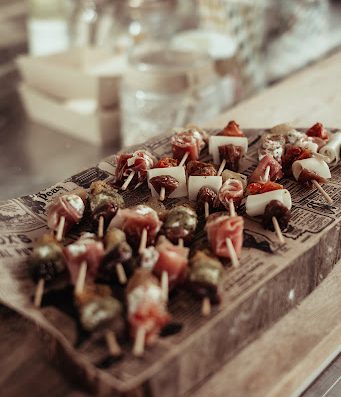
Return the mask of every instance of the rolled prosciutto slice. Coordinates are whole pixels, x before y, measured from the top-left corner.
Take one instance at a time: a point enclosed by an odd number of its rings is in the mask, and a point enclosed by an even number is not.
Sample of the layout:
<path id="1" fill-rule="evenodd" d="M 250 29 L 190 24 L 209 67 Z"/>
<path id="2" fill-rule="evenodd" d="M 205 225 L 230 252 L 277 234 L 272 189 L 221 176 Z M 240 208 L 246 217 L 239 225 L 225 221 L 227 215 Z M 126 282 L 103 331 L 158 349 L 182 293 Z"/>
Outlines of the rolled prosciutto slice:
<path id="1" fill-rule="evenodd" d="M 236 253 L 239 258 L 243 242 L 243 237 L 244 221 L 242 217 L 238 216 L 231 217 L 226 215 L 214 214 L 208 218 L 206 225 L 207 234 L 209 242 L 211 246 L 212 250 L 217 256 L 231 259 L 229 251 L 227 246 L 226 239 L 230 238 Z"/>
<path id="2" fill-rule="evenodd" d="M 129 185 L 135 187 L 139 184 L 145 181 L 147 176 L 147 171 L 155 166 L 158 160 L 149 152 L 145 150 L 140 150 L 132 153 L 124 153 L 120 154 L 118 158 L 117 165 L 115 173 L 115 180 L 117 185 L 119 186 L 123 185 L 126 179 L 134 172 L 134 176 L 131 181 Z"/>
<path id="3" fill-rule="evenodd" d="M 68 269 L 69 269 L 72 284 L 75 284 L 78 277 L 79 270 L 82 263 L 85 262 L 87 263 L 87 268 L 86 279 L 90 282 L 96 279 L 98 270 L 104 254 L 104 249 L 102 241 L 96 241 L 96 235 L 91 233 L 84 233 L 78 240 L 64 248 L 64 254 Z"/>
<path id="4" fill-rule="evenodd" d="M 170 316 L 167 311 L 165 303 L 158 279 L 154 276 L 146 269 L 141 268 L 136 270 L 134 274 L 129 281 L 126 292 L 127 296 L 128 312 L 128 320 L 130 327 L 130 333 L 133 339 L 137 336 L 138 330 L 142 327 L 145 332 L 145 344 L 149 345 L 156 341 L 161 329 L 170 321 Z"/>
<path id="5" fill-rule="evenodd" d="M 146 229 L 147 233 L 147 243 L 148 245 L 153 243 L 157 234 L 161 227 L 162 223 L 159 219 L 157 212 L 148 206 L 146 205 L 138 205 L 133 207 L 124 209 L 119 209 L 116 215 L 111 222 L 108 229 L 117 228 L 121 230 L 126 234 L 128 242 L 134 246 L 138 246 L 143 230 Z"/>
<path id="6" fill-rule="evenodd" d="M 309 137 L 319 138 L 324 140 L 326 144 L 327 141 L 328 143 L 329 137 L 328 132 L 324 127 L 322 123 L 316 123 L 306 131 L 306 135 Z"/>
<path id="7" fill-rule="evenodd" d="M 234 202 L 235 206 L 239 206 L 243 197 L 244 192 L 243 185 L 240 180 L 232 179 L 227 179 L 223 184 L 220 189 L 218 193 L 218 198 L 221 204 L 227 209 L 229 209 L 229 201 L 231 200 Z"/>
<path id="8" fill-rule="evenodd" d="M 292 145 L 287 145 L 286 148 L 285 152 L 282 158 L 282 164 L 284 175 L 289 177 L 292 176 L 292 165 L 295 161 L 300 160 L 301 160 L 312 157 L 312 153 L 310 150 L 300 147 Z"/>
<path id="9" fill-rule="evenodd" d="M 200 152 L 206 145 L 205 138 L 202 131 L 194 128 L 187 129 L 181 130 L 174 135 L 171 139 L 172 151 L 174 159 L 181 161 L 185 154 L 188 153 L 188 160 L 198 160 Z"/>
<path id="10" fill-rule="evenodd" d="M 79 223 L 83 216 L 86 202 L 87 198 L 87 194 L 85 190 L 80 188 L 66 194 L 56 197 L 48 209 L 47 220 L 48 227 L 53 230 L 57 230 L 60 222 L 61 217 L 65 217 L 65 223 L 64 227 L 63 234 L 67 233 L 74 225 Z"/>
<path id="11" fill-rule="evenodd" d="M 223 130 L 218 133 L 218 135 L 225 136 L 244 137 L 245 135 L 241 129 L 240 128 L 239 124 L 232 120 L 225 126 Z"/>
<path id="12" fill-rule="evenodd" d="M 169 287 L 171 289 L 180 284 L 185 280 L 187 272 L 189 250 L 188 248 L 173 244 L 167 239 L 161 235 L 155 248 L 159 252 L 158 259 L 153 268 L 153 272 L 157 277 L 161 278 L 162 274 L 164 271 L 168 273 Z"/>
<path id="13" fill-rule="evenodd" d="M 263 182 L 263 180 L 266 170 L 268 166 L 270 167 L 269 178 L 270 181 L 275 181 L 283 176 L 282 169 L 281 165 L 271 156 L 267 155 L 262 158 L 262 159 L 252 174 L 249 179 L 249 183 L 256 182 Z"/>

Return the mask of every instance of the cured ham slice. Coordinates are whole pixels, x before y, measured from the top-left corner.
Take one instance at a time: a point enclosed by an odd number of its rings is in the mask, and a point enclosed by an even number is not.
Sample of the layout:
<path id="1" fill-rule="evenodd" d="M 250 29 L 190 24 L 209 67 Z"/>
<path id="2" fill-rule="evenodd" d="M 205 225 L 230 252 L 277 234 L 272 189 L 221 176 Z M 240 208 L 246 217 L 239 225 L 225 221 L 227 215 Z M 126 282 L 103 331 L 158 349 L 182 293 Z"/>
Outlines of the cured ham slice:
<path id="1" fill-rule="evenodd" d="M 292 165 L 295 161 L 300 160 L 301 160 L 312 157 L 312 154 L 310 150 L 304 149 L 304 148 L 292 145 L 287 145 L 285 153 L 282 159 L 282 163 L 283 171 L 286 176 L 292 176 Z"/>
<path id="2" fill-rule="evenodd" d="M 227 169 L 225 170 L 224 170 L 222 174 L 223 182 L 224 182 L 229 179 L 234 179 L 238 180 L 242 183 L 244 190 L 247 186 L 247 176 L 243 174 L 238 173 Z"/>
<path id="3" fill-rule="evenodd" d="M 126 292 L 127 296 L 128 310 L 128 320 L 130 327 L 131 337 L 136 338 L 138 332 L 141 327 L 144 331 L 144 341 L 146 345 L 152 344 L 157 338 L 161 330 L 170 320 L 170 316 L 167 311 L 161 288 L 156 277 L 151 274 L 147 269 L 140 268 L 136 270 L 134 274 L 129 281 Z"/>
<path id="4" fill-rule="evenodd" d="M 324 127 L 322 123 L 316 123 L 306 131 L 306 135 L 310 137 L 316 137 L 322 139 L 326 142 L 329 140 L 328 132 Z"/>
<path id="5" fill-rule="evenodd" d="M 229 209 L 229 203 L 231 199 L 234 202 L 235 206 L 239 206 L 243 197 L 244 190 L 243 187 L 242 183 L 238 180 L 234 179 L 227 179 L 223 184 L 220 189 L 218 193 L 218 198 L 219 200 L 223 205 L 226 209 Z"/>
<path id="6" fill-rule="evenodd" d="M 144 205 L 138 205 L 133 207 L 124 209 L 119 209 L 116 215 L 111 222 L 108 229 L 115 228 L 121 229 L 126 234 L 128 242 L 132 245 L 136 246 L 140 241 L 143 230 L 146 229 L 147 233 L 147 243 L 148 245 L 153 243 L 157 234 L 161 227 L 162 223 L 159 219 L 157 212 L 148 206 Z"/>
<path id="7" fill-rule="evenodd" d="M 265 183 L 251 183 L 247 188 L 247 194 L 251 195 L 260 194 L 276 190 L 280 190 L 284 188 L 283 185 L 273 182 L 267 182 Z"/>
<path id="8" fill-rule="evenodd" d="M 270 181 L 275 181 L 283 176 L 282 169 L 281 165 L 272 157 L 268 155 L 267 155 L 262 158 L 262 159 L 252 174 L 249 179 L 249 183 L 256 182 L 267 182 L 263 180 L 267 167 L 269 166 L 270 167 L 269 178 Z"/>
<path id="9" fill-rule="evenodd" d="M 104 249 L 102 241 L 97 241 L 95 235 L 91 233 L 84 233 L 78 240 L 64 248 L 64 254 L 68 269 L 69 269 L 72 284 L 75 284 L 77 279 L 80 267 L 83 262 L 86 262 L 87 266 L 86 279 L 89 281 L 94 281 L 97 275 L 98 269 L 102 260 L 104 253 Z"/>
<path id="10" fill-rule="evenodd" d="M 182 283 L 185 279 L 187 272 L 189 249 L 178 245 L 174 245 L 168 240 L 164 237 L 162 235 L 159 239 L 155 249 L 158 253 L 153 257 L 156 259 L 151 269 L 154 274 L 160 279 L 163 272 L 167 272 L 168 276 L 169 286 L 170 289 L 174 288 L 177 285 Z M 151 256 L 148 253 L 147 256 Z"/>
<path id="11" fill-rule="evenodd" d="M 147 175 L 147 171 L 155 166 L 158 160 L 149 152 L 145 150 L 140 150 L 132 153 L 123 153 L 119 155 L 116 168 L 115 175 L 116 184 L 120 186 L 124 183 L 127 178 L 134 172 L 134 176 L 130 183 L 131 186 L 135 186 L 139 183 L 141 183 L 145 180 Z"/>
<path id="12" fill-rule="evenodd" d="M 181 161 L 185 154 L 188 153 L 188 160 L 198 160 L 200 152 L 206 145 L 205 139 L 202 132 L 194 128 L 188 128 L 190 129 L 179 130 L 171 139 L 172 151 L 174 159 Z"/>
<path id="13" fill-rule="evenodd" d="M 77 189 L 67 194 L 61 195 L 54 199 L 53 203 L 49 206 L 48 210 L 47 221 L 48 227 L 53 230 L 57 230 L 60 222 L 61 217 L 65 217 L 65 223 L 63 233 L 64 234 L 71 229 L 73 225 L 79 223 L 83 216 L 85 208 L 85 204 L 87 199 L 87 192 L 83 189 Z"/>
<path id="14" fill-rule="evenodd" d="M 218 135 L 224 136 L 243 137 L 245 136 L 243 132 L 240 128 L 239 124 L 238 124 L 234 121 L 230 121 Z"/>
<path id="15" fill-rule="evenodd" d="M 230 252 L 227 246 L 226 239 L 229 238 L 232 243 L 237 256 L 239 257 L 240 255 L 243 242 L 243 236 L 244 222 L 243 218 L 239 216 L 235 216 L 231 217 L 226 215 L 220 216 L 213 214 L 208 219 L 206 224 L 207 236 L 213 252 L 220 257 L 230 258 Z"/>

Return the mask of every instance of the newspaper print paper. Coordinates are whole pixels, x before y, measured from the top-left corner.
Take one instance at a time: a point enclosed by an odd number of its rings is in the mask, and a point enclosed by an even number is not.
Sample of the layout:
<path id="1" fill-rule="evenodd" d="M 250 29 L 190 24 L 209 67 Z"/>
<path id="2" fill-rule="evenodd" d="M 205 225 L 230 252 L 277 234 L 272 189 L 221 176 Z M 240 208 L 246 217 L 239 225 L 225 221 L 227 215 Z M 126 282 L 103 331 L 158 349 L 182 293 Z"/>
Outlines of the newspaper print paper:
<path id="1" fill-rule="evenodd" d="M 341 177 L 340 165 L 331 167 L 332 179 L 324 188 L 335 202 L 329 207 L 317 191 L 300 186 L 293 180 L 284 179 L 283 184 L 291 193 L 293 201 L 292 219 L 288 228 L 284 233 L 287 243 L 285 247 L 280 247 L 274 234 L 261 228 L 259 219 L 251 219 L 246 217 L 243 249 L 240 268 L 236 270 L 227 267 L 224 277 L 224 292 L 221 306 L 213 308 L 213 312 L 209 320 L 200 316 L 200 302 L 196 301 L 187 291 L 181 291 L 170 301 L 170 309 L 175 321 L 183 325 L 181 332 L 166 338 L 161 338 L 155 347 L 147 349 L 143 360 L 137 359 L 130 354 L 131 346 L 127 343 L 123 347 L 126 356 L 120 361 L 108 364 L 106 360 L 108 354 L 105 343 L 84 340 L 74 347 L 64 335 L 63 324 L 54 324 L 42 311 L 33 307 L 32 302 L 35 286 L 29 275 L 27 260 L 37 237 L 47 231 L 46 222 L 46 208 L 54 197 L 80 186 L 88 189 L 93 180 L 111 180 L 115 171 L 115 156 L 111 156 L 97 165 L 75 175 L 66 180 L 38 193 L 0 203 L 0 298 L 3 303 L 38 324 L 53 351 L 55 357 L 64 359 L 63 364 L 100 393 L 109 392 L 113 390 L 124 392 L 131 390 L 146 382 L 159 370 L 160 366 L 171 362 L 174 346 L 181 347 L 192 334 L 199 331 L 202 325 L 217 318 L 227 305 L 234 307 L 254 288 L 268 278 L 280 273 L 288 263 L 310 247 L 318 244 L 324 233 L 336 225 L 340 231 L 341 193 L 340 195 Z M 249 176 L 257 165 L 257 146 L 261 130 L 248 130 L 249 150 L 241 166 L 245 174 Z M 154 139 L 141 146 L 159 157 L 171 153 L 168 135 Z M 142 186 L 136 190 L 123 193 L 128 207 L 146 201 L 150 195 L 147 186 Z M 337 261 L 340 249 L 340 233 L 336 233 L 335 240 L 331 240 L 325 260 Z M 76 238 L 82 228 L 88 229 L 89 225 L 85 223 L 68 237 Z M 52 288 L 62 288 L 66 286 L 65 282 Z M 203 160 L 210 158 L 205 151 L 202 156 Z M 177 200 L 168 200 L 168 205 L 173 205 Z M 214 338 L 211 347 L 219 350 L 219 346 L 214 346 Z M 196 237 L 202 238 L 203 232 Z"/>

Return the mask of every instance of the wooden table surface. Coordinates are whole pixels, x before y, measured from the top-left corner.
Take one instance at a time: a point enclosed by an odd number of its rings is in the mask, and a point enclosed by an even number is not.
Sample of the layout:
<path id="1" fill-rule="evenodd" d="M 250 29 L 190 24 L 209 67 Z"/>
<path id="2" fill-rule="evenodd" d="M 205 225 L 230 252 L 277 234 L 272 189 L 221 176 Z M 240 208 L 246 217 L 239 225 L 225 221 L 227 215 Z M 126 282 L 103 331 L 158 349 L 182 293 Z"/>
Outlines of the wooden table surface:
<path id="1" fill-rule="evenodd" d="M 341 396 L 341 382 L 337 382 L 340 375 L 341 361 L 339 357 L 341 342 L 341 262 L 327 278 L 303 303 L 293 310 L 251 344 L 245 348 L 216 374 L 197 390 L 193 391 L 191 396 L 234 397 L 281 396 L 300 395 L 306 397 Z M 212 127 L 220 127 L 231 119 L 235 119 L 245 128 L 257 128 L 268 127 L 281 122 L 291 122 L 295 125 L 308 126 L 319 120 L 329 126 L 341 128 L 341 51 L 320 62 L 303 70 L 280 83 L 272 86 L 254 97 L 243 102 L 206 125 Z M 14 313 L 0 306 L 0 384 L 1 396 L 38 396 L 65 397 L 87 396 L 75 385 L 69 385 L 45 358 L 43 348 L 32 325 L 21 319 Z M 54 145 L 54 165 L 67 158 L 67 166 L 58 173 L 68 176 L 84 165 L 84 153 L 90 153 L 85 165 L 89 165 L 102 157 L 103 151 L 93 151 L 91 147 L 45 129 L 26 122 L 19 135 L 30 145 L 23 145 L 7 140 L 15 152 L 17 145 L 25 157 L 26 164 L 36 164 L 27 171 L 24 164 L 21 170 L 14 169 L 12 179 L 0 172 L 3 199 L 11 188 L 20 194 L 35 192 L 38 186 L 49 185 L 51 178 L 51 167 L 38 167 L 37 158 L 30 158 L 38 155 L 40 138 Z M 13 188 L 17 180 L 20 184 L 27 176 L 36 182 Z M 7 143 L 3 141 L 0 148 L 5 150 Z M 322 370 L 331 362 L 327 370 Z M 33 141 L 38 147 L 32 147 Z M 6 158 L 10 161 L 10 153 Z M 73 157 L 72 152 L 78 153 Z"/>

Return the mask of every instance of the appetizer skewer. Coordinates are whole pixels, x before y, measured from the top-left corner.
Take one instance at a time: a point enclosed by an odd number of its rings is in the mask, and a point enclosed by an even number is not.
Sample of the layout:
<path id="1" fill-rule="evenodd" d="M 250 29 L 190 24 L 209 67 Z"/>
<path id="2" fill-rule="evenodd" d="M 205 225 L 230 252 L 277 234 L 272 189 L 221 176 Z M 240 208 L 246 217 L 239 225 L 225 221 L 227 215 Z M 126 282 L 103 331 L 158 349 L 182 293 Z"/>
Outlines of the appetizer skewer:
<path id="1" fill-rule="evenodd" d="M 115 215 L 119 208 L 124 208 L 124 200 L 117 190 L 112 187 L 106 183 L 102 181 L 96 181 L 91 184 L 90 189 L 90 195 L 89 199 L 93 222 L 98 230 L 97 234 L 99 238 L 103 238 L 105 229 L 109 224 L 111 220 Z"/>
<path id="2" fill-rule="evenodd" d="M 161 329 L 169 322 L 170 318 L 166 308 L 166 305 L 160 285 L 156 277 L 154 276 L 146 269 L 136 269 L 134 274 L 129 281 L 126 289 L 128 308 L 128 320 L 130 327 L 130 331 L 131 335 L 134 339 L 133 354 L 137 356 L 143 355 L 145 345 L 150 345 L 155 342 Z"/>
<path id="3" fill-rule="evenodd" d="M 212 155 L 214 164 L 219 165 L 218 177 L 222 173 L 225 167 L 233 171 L 238 171 L 240 159 L 248 151 L 248 141 L 244 134 L 240 129 L 238 124 L 231 120 L 228 124 L 218 135 L 210 136 L 209 141 L 209 154 Z"/>
<path id="4" fill-rule="evenodd" d="M 69 193 L 56 197 L 51 205 L 49 206 L 47 219 L 47 223 L 50 229 L 56 231 L 56 237 L 57 241 L 61 241 L 65 233 L 72 228 L 72 226 L 80 222 L 83 216 L 86 202 L 87 198 L 87 194 L 85 190 L 80 188 Z"/>
<path id="5" fill-rule="evenodd" d="M 222 184 L 222 177 L 217 175 L 217 171 L 215 167 L 211 164 L 198 161 L 190 161 L 187 166 L 188 182 L 188 196 L 190 200 L 195 201 L 199 204 L 199 209 L 204 205 L 205 218 L 209 215 L 209 209 L 213 207 L 214 203 L 212 199 L 218 192 Z"/>
<path id="6" fill-rule="evenodd" d="M 78 240 L 64 248 L 64 254 L 70 274 L 72 284 L 75 286 L 75 295 L 82 293 L 86 282 L 92 282 L 96 279 L 99 267 L 104 254 L 103 242 L 96 240 L 96 235 L 89 233 L 84 233 Z"/>
<path id="7" fill-rule="evenodd" d="M 177 245 L 173 245 L 165 236 L 160 236 L 155 247 L 151 246 L 146 249 L 143 254 L 141 260 L 141 267 L 149 270 L 161 280 L 161 287 L 165 301 L 168 301 L 168 291 L 180 284 L 185 280 L 187 269 L 189 250 L 188 248 Z"/>
<path id="8" fill-rule="evenodd" d="M 176 206 L 170 209 L 167 214 L 164 223 L 163 228 L 163 232 L 166 237 L 174 244 L 183 245 L 184 242 L 189 243 L 193 237 L 195 231 L 198 224 L 197 215 L 193 209 L 184 205 Z"/>
<path id="9" fill-rule="evenodd" d="M 220 294 L 222 279 L 223 267 L 220 261 L 215 257 L 204 251 L 198 250 L 190 260 L 190 268 L 189 279 L 190 287 L 197 296 L 202 299 L 202 314 L 207 317 L 211 311 L 211 304 L 219 304 L 221 299 Z"/>
<path id="10" fill-rule="evenodd" d="M 199 155 L 201 151 L 206 145 L 207 139 L 207 135 L 205 131 L 201 129 L 197 128 L 188 128 L 177 131 L 171 139 L 173 158 L 179 161 L 179 166 L 183 166 L 187 160 L 194 161 L 199 160 Z"/>
<path id="11" fill-rule="evenodd" d="M 135 188 L 141 184 L 146 180 L 147 171 L 155 166 L 157 160 L 152 154 L 145 150 L 141 150 L 130 153 L 123 153 L 119 155 L 116 169 L 115 173 L 115 177 L 116 183 L 120 186 L 123 191 L 127 189 L 131 183 Z"/>
<path id="12" fill-rule="evenodd" d="M 162 202 L 166 198 L 176 198 L 185 197 L 187 194 L 187 188 L 186 179 L 185 168 L 181 166 L 178 166 L 178 161 L 174 159 L 170 158 L 164 158 L 159 160 L 155 167 L 147 171 L 148 177 L 148 185 L 150 189 L 153 197 L 158 197 Z"/>
<path id="13" fill-rule="evenodd" d="M 116 215 L 112 220 L 109 226 L 109 230 L 114 227 L 123 231 L 127 237 L 128 242 L 133 246 L 136 246 L 136 242 L 139 242 L 138 252 L 141 254 L 147 246 L 153 243 L 157 234 L 161 227 L 162 223 L 159 219 L 157 212 L 148 206 L 146 205 L 138 205 L 133 207 L 124 209 L 119 209 Z"/>
<path id="14" fill-rule="evenodd" d="M 111 290 L 109 287 L 102 285 L 91 284 L 85 286 L 85 288 L 75 296 L 75 302 L 78 309 L 80 321 L 83 328 L 88 332 L 103 332 L 111 356 L 116 357 L 121 356 L 121 349 L 116 338 L 116 333 L 120 333 L 124 326 L 122 317 L 122 306 L 120 302 L 111 296 Z"/>
<path id="15" fill-rule="evenodd" d="M 104 256 L 99 269 L 99 276 L 101 280 L 104 280 L 112 284 L 116 278 L 120 284 L 126 284 L 128 276 L 127 275 L 130 271 L 129 267 L 132 256 L 132 250 L 126 239 L 124 232 L 116 228 L 112 228 L 106 232 L 104 239 L 105 251 Z"/>
<path id="16" fill-rule="evenodd" d="M 45 284 L 53 281 L 58 277 L 65 272 L 66 268 L 63 253 L 63 248 L 53 235 L 49 234 L 44 234 L 39 240 L 32 253 L 29 260 L 34 279 L 37 280 L 37 284 L 34 299 L 34 305 L 39 308 L 41 305 Z"/>

